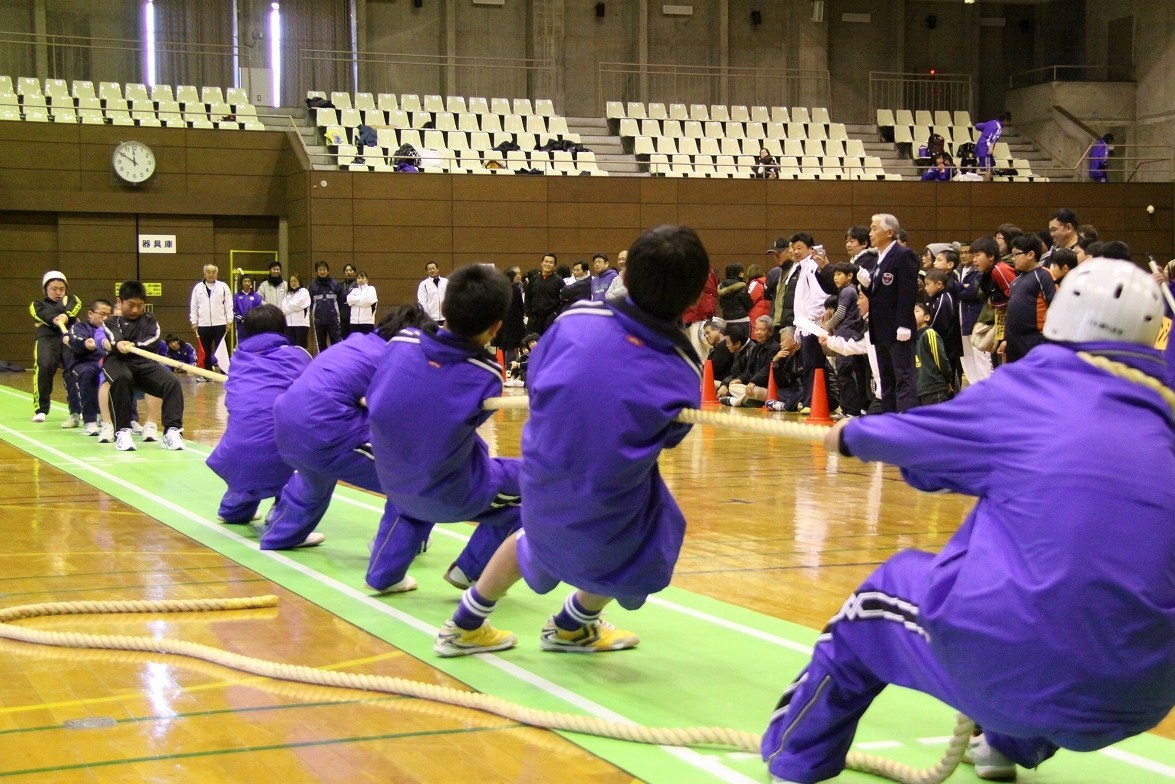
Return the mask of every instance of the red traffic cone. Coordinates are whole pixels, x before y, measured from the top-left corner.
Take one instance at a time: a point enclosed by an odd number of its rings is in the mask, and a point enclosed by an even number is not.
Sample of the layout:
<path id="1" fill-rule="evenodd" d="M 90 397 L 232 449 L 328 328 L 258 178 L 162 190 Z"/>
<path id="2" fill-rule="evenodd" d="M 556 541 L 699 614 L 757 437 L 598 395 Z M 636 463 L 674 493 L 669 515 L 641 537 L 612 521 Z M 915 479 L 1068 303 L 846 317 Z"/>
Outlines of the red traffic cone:
<path id="1" fill-rule="evenodd" d="M 701 401 L 703 406 L 718 406 L 719 402 L 717 398 L 712 361 L 707 359 L 704 364 L 703 375 L 701 386 Z"/>
<path id="2" fill-rule="evenodd" d="M 505 383 L 507 379 L 505 357 L 503 349 L 499 348 L 498 347 L 496 356 L 498 364 L 499 364 L 503 383 Z"/>
<path id="3" fill-rule="evenodd" d="M 205 365 L 205 352 L 202 344 L 203 343 L 197 340 L 196 342 L 197 366 L 203 368 Z"/>
<path id="4" fill-rule="evenodd" d="M 832 425 L 825 383 L 824 369 L 816 368 L 814 372 L 811 401 L 810 413 L 805 421 L 809 424 Z"/>
<path id="5" fill-rule="evenodd" d="M 768 380 L 766 401 L 778 401 L 778 390 L 774 374 L 769 368 Z M 771 413 L 771 410 L 768 406 L 764 405 L 761 410 L 765 413 Z"/>

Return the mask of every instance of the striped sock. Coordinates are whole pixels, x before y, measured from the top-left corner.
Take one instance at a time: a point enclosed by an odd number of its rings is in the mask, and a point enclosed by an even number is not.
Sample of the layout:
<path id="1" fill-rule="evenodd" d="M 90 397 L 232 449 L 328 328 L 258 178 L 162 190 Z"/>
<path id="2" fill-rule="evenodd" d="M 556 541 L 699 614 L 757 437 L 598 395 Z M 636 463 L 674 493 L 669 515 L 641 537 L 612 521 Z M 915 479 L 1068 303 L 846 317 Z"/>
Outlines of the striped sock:
<path id="1" fill-rule="evenodd" d="M 563 608 L 554 618 L 554 623 L 559 629 L 570 632 L 577 631 L 596 622 L 600 616 L 600 611 L 592 612 L 585 608 L 576 598 L 576 593 L 572 592 L 566 599 Z"/>
<path id="2" fill-rule="evenodd" d="M 452 619 L 455 625 L 466 630 L 475 630 L 482 626 L 496 605 L 496 601 L 490 601 L 481 596 L 477 591 L 475 586 L 471 586 L 464 592 L 458 608 Z"/>

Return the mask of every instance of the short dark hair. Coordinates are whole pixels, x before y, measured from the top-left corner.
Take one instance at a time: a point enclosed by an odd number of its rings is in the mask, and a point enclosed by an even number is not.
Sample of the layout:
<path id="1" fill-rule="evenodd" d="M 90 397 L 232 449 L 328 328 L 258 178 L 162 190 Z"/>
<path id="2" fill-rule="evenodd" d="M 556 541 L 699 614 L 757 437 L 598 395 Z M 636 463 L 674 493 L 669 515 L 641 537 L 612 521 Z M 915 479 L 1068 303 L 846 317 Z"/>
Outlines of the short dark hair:
<path id="1" fill-rule="evenodd" d="M 109 308 L 113 309 L 112 303 L 107 300 L 103 298 L 94 298 L 89 305 L 89 310 L 93 312 L 98 305 L 105 304 Z"/>
<path id="2" fill-rule="evenodd" d="M 584 260 L 580 259 L 575 262 L 572 266 L 573 271 L 575 267 L 578 267 L 584 271 L 589 271 L 588 262 Z"/>
<path id="3" fill-rule="evenodd" d="M 497 270 L 489 265 L 475 263 L 457 269 L 450 276 L 442 307 L 447 329 L 457 335 L 467 338 L 474 338 L 505 317 L 513 298 L 513 292 L 509 284 Z"/>
<path id="4" fill-rule="evenodd" d="M 703 328 L 706 329 L 713 329 L 725 335 L 726 331 L 726 327 L 725 323 L 719 324 L 720 323 L 712 318 L 704 323 Z"/>
<path id="5" fill-rule="evenodd" d="M 1023 252 L 1034 252 L 1038 262 L 1045 253 L 1046 246 L 1036 234 L 1028 233 L 1020 236 L 1011 242 L 1011 248 Z"/>
<path id="6" fill-rule="evenodd" d="M 284 334 L 287 326 L 284 314 L 279 307 L 269 304 L 265 304 L 249 309 L 242 322 L 242 332 L 251 336 L 267 333 Z"/>
<path id="7" fill-rule="evenodd" d="M 552 258 L 555 263 L 559 262 L 556 254 L 551 252 L 547 252 L 542 255 L 541 260 L 548 257 Z"/>
<path id="8" fill-rule="evenodd" d="M 169 344 L 173 342 L 177 342 L 178 343 L 182 342 L 180 338 L 174 334 L 168 334 L 164 339 L 164 344 Z"/>
<path id="9" fill-rule="evenodd" d="M 701 240 L 692 228 L 678 225 L 662 225 L 644 232 L 630 245 L 625 273 L 625 283 L 630 297 L 638 307 L 665 320 L 678 321 L 685 310 L 697 301 L 710 273 L 710 260 Z"/>
<path id="10" fill-rule="evenodd" d="M 329 265 L 327 261 L 323 260 L 318 260 L 315 265 L 315 270 L 325 268 L 329 273 Z"/>
<path id="11" fill-rule="evenodd" d="M 847 230 L 846 235 L 846 239 L 850 238 L 855 240 L 859 243 L 868 247 L 870 243 L 869 228 L 861 225 L 854 225 Z"/>
<path id="12" fill-rule="evenodd" d="M 376 330 L 379 336 L 388 341 L 404 328 L 413 327 L 431 330 L 435 328 L 435 322 L 417 305 L 399 305 L 394 307 L 381 318 Z"/>
<path id="13" fill-rule="evenodd" d="M 1102 251 L 1104 247 L 1105 243 L 1098 241 L 1092 241 L 1084 245 L 1083 246 L 1079 240 L 1079 244 L 1083 248 L 1088 256 L 1096 258 L 1103 256 Z"/>
<path id="14" fill-rule="evenodd" d="M 960 256 L 958 252 L 953 249 L 944 249 L 935 255 L 941 255 L 952 264 L 952 267 L 957 268 L 960 261 Z"/>
<path id="15" fill-rule="evenodd" d="M 595 261 L 597 259 L 601 259 L 605 262 L 610 262 L 609 256 L 605 253 L 601 252 L 596 252 L 592 257 L 592 261 Z"/>
<path id="16" fill-rule="evenodd" d="M 540 334 L 532 332 L 525 335 L 520 345 L 528 348 L 534 343 L 538 342 L 540 339 Z"/>
<path id="17" fill-rule="evenodd" d="M 505 275 L 510 282 L 514 283 L 518 276 L 518 272 L 512 267 L 504 271 Z"/>
<path id="18" fill-rule="evenodd" d="M 1074 211 L 1068 208 L 1059 208 L 1051 214 L 1050 219 L 1055 220 L 1062 224 L 1067 224 L 1072 226 L 1075 232 L 1079 224 L 1078 218 Z"/>
<path id="19" fill-rule="evenodd" d="M 120 285 L 118 296 L 121 300 L 132 299 L 137 299 L 146 300 L 146 291 L 144 286 L 140 281 L 134 280 L 129 280 L 124 282 Z"/>
<path id="20" fill-rule="evenodd" d="M 238 286 L 241 286 L 245 280 L 249 280 L 252 284 L 253 280 L 251 275 L 246 274 L 241 276 L 238 280 Z"/>
<path id="21" fill-rule="evenodd" d="M 899 228 L 895 236 L 896 241 L 903 245 L 907 244 L 909 239 L 908 232 L 904 229 Z"/>
<path id="22" fill-rule="evenodd" d="M 1098 240 L 1098 233 L 1096 227 L 1090 224 L 1083 224 L 1078 227 L 1077 231 L 1079 238 L 1083 238 L 1092 241 Z"/>
<path id="23" fill-rule="evenodd" d="M 725 332 L 726 337 L 736 344 L 745 344 L 749 337 L 747 325 L 743 323 L 728 323 Z"/>
<path id="24" fill-rule="evenodd" d="M 810 247 L 814 247 L 815 241 L 812 235 L 806 232 L 797 232 L 789 238 L 789 243 L 801 242 Z"/>
<path id="25" fill-rule="evenodd" d="M 737 279 L 745 270 L 744 266 L 739 263 L 733 262 L 727 264 L 725 268 L 725 278 L 730 279 Z"/>
<path id="26" fill-rule="evenodd" d="M 1077 266 L 1078 262 L 1076 255 L 1071 249 L 1065 248 L 1059 248 L 1054 250 L 1050 257 L 1049 262 L 1050 266 L 1054 266 L 1063 267 L 1070 270 Z"/>
<path id="27" fill-rule="evenodd" d="M 271 270 L 275 267 L 281 269 L 282 265 L 280 261 L 273 261 L 269 264 L 268 269 Z"/>
<path id="28" fill-rule="evenodd" d="M 831 309 L 836 310 L 838 303 L 838 295 L 834 294 L 829 294 L 831 295 L 826 296 L 823 304 L 826 309 Z"/>
<path id="29" fill-rule="evenodd" d="M 970 245 L 972 254 L 981 253 L 998 260 L 1000 254 L 997 242 L 993 237 L 987 236 L 976 238 Z"/>
<path id="30" fill-rule="evenodd" d="M 830 264 L 829 268 L 832 273 L 840 273 L 852 276 L 856 274 L 857 270 L 856 266 L 849 262 L 845 261 L 837 262 Z"/>
<path id="31" fill-rule="evenodd" d="M 995 235 L 1003 235 L 1006 245 L 1010 247 L 1013 240 L 1017 237 L 1022 235 L 1023 231 L 1020 227 L 1010 223 L 1004 223 L 996 230 Z"/>
<path id="32" fill-rule="evenodd" d="M 567 265 L 563 264 L 564 265 L 558 265 L 555 270 L 556 274 L 560 277 L 565 278 L 571 276 L 571 270 Z M 583 263 L 581 259 L 575 263 Z"/>
<path id="33" fill-rule="evenodd" d="M 1099 255 L 1103 258 L 1116 259 L 1128 261 L 1132 261 L 1132 256 L 1128 245 L 1122 241 L 1116 240 L 1103 243 Z"/>
<path id="34" fill-rule="evenodd" d="M 926 272 L 926 280 L 939 283 L 945 286 L 950 273 L 944 270 L 933 268 Z"/>

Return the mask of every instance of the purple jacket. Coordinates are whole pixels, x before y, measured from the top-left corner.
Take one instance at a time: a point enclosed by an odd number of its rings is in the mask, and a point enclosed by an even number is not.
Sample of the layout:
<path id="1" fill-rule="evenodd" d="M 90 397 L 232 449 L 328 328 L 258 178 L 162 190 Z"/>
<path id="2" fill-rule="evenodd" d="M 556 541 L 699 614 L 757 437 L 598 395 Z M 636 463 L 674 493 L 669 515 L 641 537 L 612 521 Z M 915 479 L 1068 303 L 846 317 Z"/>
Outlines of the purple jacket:
<path id="1" fill-rule="evenodd" d="M 367 392 L 372 441 L 380 484 L 388 498 L 408 516 L 431 522 L 455 522 L 474 519 L 488 509 L 499 491 L 518 493 L 475 430 L 494 413 L 482 409 L 482 401 L 502 392 L 501 366 L 491 359 L 484 349 L 443 329 L 434 334 L 414 329 L 403 330 L 388 343 Z"/>
<path id="2" fill-rule="evenodd" d="M 580 304 L 561 315 L 532 352 L 529 366 L 530 414 L 522 435 L 522 516 L 529 554 L 549 573 L 580 589 L 614 597 L 631 610 L 669 584 L 685 532 L 686 520 L 659 473 L 657 460 L 662 449 L 678 445 L 690 428 L 672 420 L 682 409 L 699 407 L 701 375 L 696 357 L 676 325 L 657 319 L 627 301 L 606 304 Z M 589 422 L 568 412 L 599 410 L 600 401 L 607 401 L 608 414 Z"/>
<path id="3" fill-rule="evenodd" d="M 980 136 L 976 143 L 976 155 L 981 158 L 992 154 L 992 150 L 1002 134 L 1003 126 L 999 119 L 994 119 L 986 122 L 975 124 L 975 128 L 980 131 Z"/>
<path id="4" fill-rule="evenodd" d="M 1175 484 L 1175 414 L 1156 392 L 1093 367 L 1074 353 L 1082 349 L 1134 367 L 1159 379 L 1167 372 L 1160 352 L 1136 344 L 1106 343 L 1043 345 L 947 403 L 852 421 L 843 432 L 844 443 L 856 457 L 899 465 L 906 482 L 923 491 L 946 489 L 980 498 L 963 524 L 935 558 L 919 615 L 934 653 L 959 688 L 961 711 L 1010 735 L 1061 737 L 1068 748 L 1089 751 L 1152 728 L 1175 704 Z M 1041 401 L 1047 401 L 1052 420 L 1041 418 Z"/>
<path id="5" fill-rule="evenodd" d="M 233 356 L 232 372 L 225 385 L 225 405 L 228 411 L 228 422 L 223 436 L 207 460 L 207 465 L 229 485 L 230 490 L 240 492 L 260 492 L 270 495 L 280 491 L 292 474 L 292 470 L 280 457 L 276 445 L 273 403 L 310 364 L 310 355 L 300 347 L 294 346 L 286 336 L 272 333 L 264 333 L 242 340 Z"/>

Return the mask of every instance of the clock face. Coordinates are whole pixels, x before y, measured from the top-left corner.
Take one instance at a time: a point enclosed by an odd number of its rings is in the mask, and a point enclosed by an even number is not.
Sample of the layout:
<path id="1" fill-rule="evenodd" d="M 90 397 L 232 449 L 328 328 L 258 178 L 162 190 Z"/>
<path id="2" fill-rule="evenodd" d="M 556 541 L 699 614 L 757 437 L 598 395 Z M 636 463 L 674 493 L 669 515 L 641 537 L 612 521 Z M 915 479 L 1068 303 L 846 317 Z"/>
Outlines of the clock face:
<path id="1" fill-rule="evenodd" d="M 147 145 L 136 141 L 130 141 L 119 144 L 114 151 L 112 162 L 115 173 L 125 182 L 133 184 L 139 184 L 144 182 L 152 176 L 156 167 L 156 160 L 153 152 Z"/>

